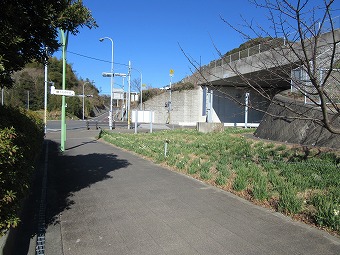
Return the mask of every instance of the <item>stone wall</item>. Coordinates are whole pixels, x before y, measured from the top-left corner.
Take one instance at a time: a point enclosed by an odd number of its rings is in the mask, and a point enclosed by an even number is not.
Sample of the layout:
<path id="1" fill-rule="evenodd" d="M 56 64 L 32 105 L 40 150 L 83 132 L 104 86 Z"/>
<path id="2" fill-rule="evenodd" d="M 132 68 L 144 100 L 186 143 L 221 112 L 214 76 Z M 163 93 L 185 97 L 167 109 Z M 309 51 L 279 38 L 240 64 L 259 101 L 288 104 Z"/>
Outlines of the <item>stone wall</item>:
<path id="1" fill-rule="evenodd" d="M 254 135 L 259 138 L 304 145 L 326 147 L 335 148 L 340 149 L 340 135 L 336 135 L 331 133 L 327 130 L 319 125 L 311 121 L 295 119 L 272 117 L 275 116 L 282 116 L 297 117 L 297 114 L 275 103 L 271 103 L 266 114 L 263 118 Z M 306 105 L 301 102 L 297 102 L 282 96 L 276 95 L 274 100 L 290 107 L 295 111 L 307 114 L 309 117 L 321 119 L 321 111 L 310 105 Z M 340 126 L 339 118 L 336 119 L 336 124 Z"/>

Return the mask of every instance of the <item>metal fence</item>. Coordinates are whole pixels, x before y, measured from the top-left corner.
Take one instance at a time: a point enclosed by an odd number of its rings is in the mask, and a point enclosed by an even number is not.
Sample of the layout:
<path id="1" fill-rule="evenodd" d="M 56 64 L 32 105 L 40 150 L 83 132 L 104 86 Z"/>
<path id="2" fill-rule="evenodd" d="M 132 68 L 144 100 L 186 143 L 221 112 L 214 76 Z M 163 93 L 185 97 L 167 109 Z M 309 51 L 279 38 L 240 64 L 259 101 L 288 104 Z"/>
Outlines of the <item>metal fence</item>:
<path id="1" fill-rule="evenodd" d="M 283 45 L 284 41 L 282 38 L 276 38 L 269 41 L 264 42 L 251 47 L 244 50 L 238 51 L 238 52 L 223 56 L 222 58 L 215 60 L 211 62 L 207 65 L 202 67 L 202 69 L 213 68 L 221 66 L 225 64 L 228 64 L 234 61 L 240 60 L 244 58 L 250 57 L 250 56 L 258 54 L 280 46 Z"/>
<path id="2" fill-rule="evenodd" d="M 201 67 L 201 70 L 205 70 L 221 66 L 225 64 L 228 64 L 234 61 L 236 61 L 255 55 L 286 44 L 286 42 L 290 40 L 296 42 L 298 33 L 295 30 L 294 32 L 286 34 L 286 36 L 279 38 L 275 38 L 269 41 L 263 42 L 259 44 L 243 50 L 230 54 L 224 56 L 219 59 L 211 61 L 209 64 Z M 340 29 L 340 16 L 336 16 L 330 20 L 325 20 L 324 24 L 316 23 L 314 24 L 319 27 L 314 29 L 317 31 L 320 30 L 321 33 L 325 33 L 330 31 L 333 29 Z"/>
<path id="3" fill-rule="evenodd" d="M 292 70 L 291 81 L 291 91 L 294 92 L 300 93 L 304 96 L 304 100 L 305 104 L 311 104 L 315 102 L 319 103 L 320 99 L 319 94 L 316 88 L 312 83 L 306 71 L 303 67 L 299 67 L 299 68 Z M 329 77 L 327 77 L 328 69 L 317 69 L 317 75 L 316 79 L 318 84 L 322 86 L 323 92 L 327 97 L 325 102 L 328 104 L 333 103 L 340 104 L 340 69 L 335 69 L 331 72 Z"/>

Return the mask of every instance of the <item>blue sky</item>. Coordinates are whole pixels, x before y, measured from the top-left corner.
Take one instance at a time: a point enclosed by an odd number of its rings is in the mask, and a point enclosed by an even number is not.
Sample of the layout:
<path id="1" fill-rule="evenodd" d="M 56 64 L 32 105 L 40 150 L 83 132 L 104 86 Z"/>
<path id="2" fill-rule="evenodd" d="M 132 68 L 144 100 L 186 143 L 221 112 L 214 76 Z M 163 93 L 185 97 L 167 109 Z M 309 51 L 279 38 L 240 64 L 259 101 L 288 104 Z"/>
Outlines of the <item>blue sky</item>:
<path id="1" fill-rule="evenodd" d="M 264 10 L 257 8 L 246 0 L 231 1 L 223 0 L 174 0 L 170 1 L 158 0 L 133 0 L 127 1 L 93 0 L 84 0 L 84 5 L 90 9 L 99 26 L 95 29 L 82 28 L 77 36 L 70 36 L 68 46 L 67 60 L 73 67 L 79 77 L 94 80 L 96 87 L 100 89 L 102 94 L 110 94 L 110 78 L 102 78 L 102 72 L 109 72 L 111 67 L 111 44 L 110 40 L 98 41 L 102 37 L 111 37 L 114 41 L 114 72 L 127 73 L 127 65 L 130 60 L 133 67 L 143 73 L 143 84 L 156 88 L 168 85 L 170 80 L 169 75 L 170 68 L 174 70 L 173 82 L 180 81 L 186 76 L 191 74 L 192 67 L 181 50 L 180 46 L 195 60 L 203 65 L 218 57 L 214 45 L 223 53 L 239 46 L 244 40 L 241 36 L 221 20 L 222 17 L 235 25 L 243 24 L 241 16 L 249 20 L 253 20 L 262 25 L 268 23 Z M 116 76 L 114 88 L 119 88 L 122 84 L 122 78 Z M 140 75 L 138 71 L 132 70 L 132 80 L 139 79 Z M 57 52 L 54 56 L 61 57 L 61 52 Z M 125 91 L 127 86 L 125 81 Z"/>

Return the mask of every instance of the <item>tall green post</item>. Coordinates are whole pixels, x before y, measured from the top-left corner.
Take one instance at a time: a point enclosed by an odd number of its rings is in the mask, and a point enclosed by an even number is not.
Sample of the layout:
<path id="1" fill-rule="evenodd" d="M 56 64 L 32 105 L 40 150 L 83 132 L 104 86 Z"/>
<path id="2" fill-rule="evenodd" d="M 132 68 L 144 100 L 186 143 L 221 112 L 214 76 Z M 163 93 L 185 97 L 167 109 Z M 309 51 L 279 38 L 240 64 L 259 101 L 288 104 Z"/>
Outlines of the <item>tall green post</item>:
<path id="1" fill-rule="evenodd" d="M 66 88 L 66 53 L 68 41 L 68 31 L 65 32 L 63 29 L 60 29 L 62 44 L 62 49 L 63 69 L 63 73 L 62 86 L 62 90 L 65 90 Z M 65 151 L 66 133 L 66 108 L 65 110 L 66 104 L 65 97 L 63 94 L 62 98 L 62 102 L 61 131 L 61 142 L 60 149 L 63 153 Z"/>

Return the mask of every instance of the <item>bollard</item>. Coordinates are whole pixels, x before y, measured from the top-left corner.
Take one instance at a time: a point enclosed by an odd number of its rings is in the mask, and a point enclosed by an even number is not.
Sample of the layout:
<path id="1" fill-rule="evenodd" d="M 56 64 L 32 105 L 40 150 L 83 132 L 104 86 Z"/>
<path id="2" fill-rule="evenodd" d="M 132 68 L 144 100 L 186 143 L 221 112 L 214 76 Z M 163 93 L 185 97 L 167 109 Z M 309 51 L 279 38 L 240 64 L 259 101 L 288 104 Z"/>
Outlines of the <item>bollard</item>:
<path id="1" fill-rule="evenodd" d="M 165 140 L 164 147 L 164 156 L 166 159 L 167 155 L 169 141 L 167 140 Z"/>

